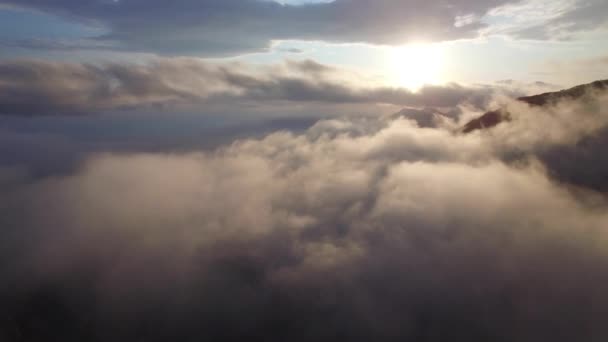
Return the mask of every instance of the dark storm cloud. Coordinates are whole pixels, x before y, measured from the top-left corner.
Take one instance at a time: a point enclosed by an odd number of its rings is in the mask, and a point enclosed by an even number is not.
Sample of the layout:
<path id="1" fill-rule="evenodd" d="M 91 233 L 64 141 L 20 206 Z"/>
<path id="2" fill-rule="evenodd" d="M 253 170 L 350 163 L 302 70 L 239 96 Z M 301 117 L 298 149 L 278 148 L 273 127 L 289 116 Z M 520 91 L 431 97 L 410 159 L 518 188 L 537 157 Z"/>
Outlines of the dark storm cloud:
<path id="1" fill-rule="evenodd" d="M 36 61 L 10 61 L 0 62 L 0 114 L 31 116 L 57 114 L 78 114 L 125 109 L 190 107 L 203 104 L 230 104 L 247 101 L 268 107 L 277 102 L 294 102 L 342 104 L 372 104 L 379 103 L 403 106 L 433 106 L 437 107 L 454 106 L 467 101 L 481 107 L 488 102 L 496 90 L 488 87 L 466 87 L 453 84 L 442 86 L 427 86 L 416 92 L 401 88 L 365 85 L 364 81 L 353 79 L 353 73 L 311 61 L 290 61 L 274 66 L 254 68 L 245 64 L 233 63 L 216 64 L 193 59 L 161 59 L 148 64 L 108 64 L 104 65 L 76 64 Z"/>
<path id="2" fill-rule="evenodd" d="M 31 8 L 106 27 L 110 31 L 96 40 L 115 44 L 113 48 L 121 50 L 154 52 L 173 55 L 190 54 L 235 54 L 268 49 L 272 40 L 288 39 L 317 40 L 336 42 L 364 42 L 376 44 L 401 44 L 414 40 L 441 41 L 475 37 L 484 24 L 479 20 L 488 10 L 503 4 L 517 1 L 501 0 L 451 0 L 447 1 L 395 0 L 339 0 L 331 2 L 294 6 L 280 4 L 272 1 L 242 0 L 184 0 L 168 2 L 160 0 L 124 0 L 112 1 L 86 0 L 82 1 L 60 0 L 47 1 L 39 0 L 1 1 L 19 7 Z M 474 18 L 464 22 L 461 17 Z"/>
<path id="3" fill-rule="evenodd" d="M 547 149 L 572 146 L 607 130 L 606 94 L 592 94 L 584 101 L 562 101 L 545 108 L 532 108 L 517 102 L 507 102 L 513 121 L 467 135 L 452 132 L 444 126 L 421 128 L 406 118 L 419 113 L 406 110 L 398 115 L 321 120 L 304 133 L 276 132 L 260 139 L 243 139 L 209 153 L 132 153 L 92 155 L 75 173 L 28 182 L 21 169 L 0 169 L 0 217 L 3 237 L 0 241 L 0 335 L 6 341 L 39 341 L 51 337 L 63 341 L 161 341 L 172 340 L 339 341 L 594 341 L 608 338 L 605 316 L 608 311 L 608 262 L 607 247 L 608 205 L 605 196 L 590 189 L 576 191 L 552 178 L 551 170 L 535 157 Z M 520 157 L 515 163 L 505 157 L 516 153 Z M 573 163 L 572 169 L 589 167 Z"/>

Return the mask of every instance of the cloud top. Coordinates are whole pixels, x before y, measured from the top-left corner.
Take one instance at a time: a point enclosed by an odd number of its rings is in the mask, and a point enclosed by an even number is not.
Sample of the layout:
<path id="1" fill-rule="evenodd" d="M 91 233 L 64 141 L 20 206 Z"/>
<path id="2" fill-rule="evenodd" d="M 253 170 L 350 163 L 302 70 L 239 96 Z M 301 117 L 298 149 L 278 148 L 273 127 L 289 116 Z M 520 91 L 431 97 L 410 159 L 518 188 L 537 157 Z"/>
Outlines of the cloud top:
<path id="1" fill-rule="evenodd" d="M 550 164 L 542 161 L 544 150 L 577 144 L 606 130 L 605 96 L 596 96 L 595 104 L 566 101 L 547 108 L 532 108 L 513 103 L 514 121 L 489 130 L 463 136 L 442 128 L 422 128 L 405 116 L 353 117 L 320 121 L 304 133 L 276 132 L 260 139 L 243 139 L 214 151 L 177 154 L 95 154 L 74 174 L 33 181 L 18 177 L 19 169 L 0 173 L 12 186 L 0 195 L 4 237 L 0 245 L 2 317 L 0 332 L 10 338 L 38 339 L 51 334 L 65 341 L 90 340 L 106 341 L 205 338 L 222 341 L 248 338 L 267 341 L 399 340 L 422 339 L 429 341 L 480 339 L 513 341 L 540 340 L 562 341 L 603 339 L 608 336 L 603 314 L 608 308 L 607 238 L 608 204 L 604 196 L 592 189 L 582 190 L 555 179 Z"/>

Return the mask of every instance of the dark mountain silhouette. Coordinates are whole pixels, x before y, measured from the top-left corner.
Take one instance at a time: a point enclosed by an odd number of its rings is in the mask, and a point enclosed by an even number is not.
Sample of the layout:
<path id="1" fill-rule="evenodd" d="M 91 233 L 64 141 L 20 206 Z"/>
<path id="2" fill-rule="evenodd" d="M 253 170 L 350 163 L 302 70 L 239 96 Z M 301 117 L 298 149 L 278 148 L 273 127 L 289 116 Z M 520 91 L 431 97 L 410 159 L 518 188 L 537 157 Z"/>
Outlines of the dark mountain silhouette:
<path id="1" fill-rule="evenodd" d="M 531 106 L 542 106 L 549 105 L 558 101 L 566 99 L 577 99 L 582 97 L 591 90 L 604 90 L 608 89 L 608 80 L 602 80 L 591 83 L 577 86 L 572 88 L 555 92 L 549 92 L 537 95 L 521 97 L 516 100 L 529 104 Z M 509 113 L 502 109 L 492 111 L 488 112 L 481 116 L 468 122 L 462 129 L 462 133 L 469 133 L 476 130 L 493 127 L 504 121 L 508 121 L 510 117 Z"/>

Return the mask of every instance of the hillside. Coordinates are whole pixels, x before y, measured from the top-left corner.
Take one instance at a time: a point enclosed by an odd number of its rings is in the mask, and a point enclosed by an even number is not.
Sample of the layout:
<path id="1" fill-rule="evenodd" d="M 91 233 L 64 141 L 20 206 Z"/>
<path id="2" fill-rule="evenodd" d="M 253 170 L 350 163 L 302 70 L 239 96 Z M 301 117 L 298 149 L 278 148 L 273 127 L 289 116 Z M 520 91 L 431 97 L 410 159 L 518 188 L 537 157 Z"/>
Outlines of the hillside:
<path id="1" fill-rule="evenodd" d="M 593 90 L 598 90 L 602 91 L 608 89 L 608 80 L 602 80 L 578 86 L 556 92 L 549 92 L 531 96 L 521 97 L 516 100 L 524 102 L 532 106 L 542 106 L 549 105 L 558 101 L 566 99 L 577 99 L 582 97 L 590 91 Z M 509 113 L 502 109 L 492 111 L 488 112 L 481 116 L 468 122 L 467 124 L 463 126 L 462 133 L 469 133 L 476 130 L 493 127 L 504 121 L 508 121 L 510 117 Z"/>

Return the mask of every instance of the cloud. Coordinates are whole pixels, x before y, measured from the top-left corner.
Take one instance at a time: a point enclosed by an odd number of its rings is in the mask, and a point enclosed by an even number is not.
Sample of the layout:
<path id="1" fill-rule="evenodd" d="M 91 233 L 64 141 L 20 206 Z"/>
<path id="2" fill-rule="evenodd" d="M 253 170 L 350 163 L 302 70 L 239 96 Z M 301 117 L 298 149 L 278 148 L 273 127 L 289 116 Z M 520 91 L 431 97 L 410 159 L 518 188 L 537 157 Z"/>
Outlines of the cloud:
<path id="1" fill-rule="evenodd" d="M 608 104 L 608 95 L 603 87 L 576 87 L 575 90 L 586 89 L 580 100 L 572 101 L 566 97 L 554 101 L 541 107 L 536 106 L 532 107 L 518 101 L 507 100 L 502 108 L 508 112 L 512 121 L 480 133 L 483 136 L 488 134 L 492 138 L 487 142 L 494 146 L 504 160 L 517 159 L 527 155 L 532 155 L 543 163 L 552 177 L 567 183 L 602 191 L 608 191 L 608 181 L 604 175 L 608 172 L 608 165 L 601 151 L 608 137 L 607 118 L 605 109 Z"/>
<path id="2" fill-rule="evenodd" d="M 608 309 L 607 198 L 592 189 L 574 191 L 569 185 L 559 182 L 537 156 L 548 149 L 577 144 L 606 130 L 605 95 L 593 94 L 590 102 L 563 101 L 545 109 L 509 103 L 514 120 L 487 131 L 464 135 L 442 128 L 421 128 L 403 115 L 335 118 L 320 121 L 303 134 L 279 131 L 261 138 L 240 140 L 211 152 L 172 153 L 113 153 L 93 155 L 75 173 L 27 182 L 16 168 L 0 171 L 1 182 L 13 184 L 9 191 L 0 192 L 3 234 L 0 244 L 0 318 L 0 337 L 33 340 L 54 336 L 64 341 L 177 340 L 196 339 L 227 340 L 302 341 L 487 340 L 548 340 L 552 341 L 599 340 L 608 337 L 603 313 Z"/>
<path id="3" fill-rule="evenodd" d="M 303 53 L 304 51 L 304 50 L 297 48 L 287 48 L 285 49 L 280 49 L 279 51 L 287 53 L 298 54 Z"/>
<path id="4" fill-rule="evenodd" d="M 266 67 L 256 67 L 240 63 L 214 63 L 185 58 L 159 59 L 146 64 L 108 64 L 102 65 L 33 61 L 0 61 L 0 114 L 32 116 L 58 114 L 79 114 L 104 111 L 149 108 L 159 109 L 217 104 L 232 104 L 246 101 L 266 106 L 279 102 L 345 104 L 388 104 L 402 106 L 426 106 L 445 107 L 467 102 L 483 107 L 497 90 L 485 87 L 466 87 L 455 84 L 440 86 L 427 86 L 416 92 L 401 88 L 392 88 L 367 82 L 352 72 L 321 64 L 310 60 L 292 61 Z"/>
<path id="5" fill-rule="evenodd" d="M 479 29 L 485 26 L 480 19 L 488 10 L 512 1 L 504 0 L 453 0 L 445 2 L 385 0 L 371 2 L 364 0 L 338 0 L 330 2 L 288 5 L 270 1 L 248 0 L 181 0 L 168 5 L 162 0 L 144 1 L 135 0 L 107 1 L 90 0 L 77 2 L 66 0 L 53 1 L 23 0 L 17 1 L 2 1 L 6 4 L 47 12 L 107 28 L 109 33 L 95 38 L 101 42 L 114 44 L 114 49 L 175 55 L 193 54 L 216 55 L 238 54 L 267 50 L 273 40 L 320 40 L 334 42 L 359 42 L 400 45 L 412 41 L 441 41 L 475 37 Z"/>
<path id="6" fill-rule="evenodd" d="M 579 33 L 606 28 L 606 3 L 602 0 L 566 0 L 549 2 L 542 0 L 517 1 L 513 0 L 477 0 L 421 1 L 382 0 L 371 2 L 364 0 L 339 0 L 295 5 L 263 0 L 181 0 L 168 6 L 162 0 L 144 1 L 135 0 L 107 1 L 86 0 L 77 3 L 69 0 L 48 1 L 30 0 L 10 1 L 1 1 L 5 5 L 45 12 L 95 27 L 105 32 L 97 36 L 72 40 L 35 39 L 5 40 L 4 45 L 47 50 L 105 49 L 129 52 L 147 52 L 173 56 L 180 55 L 226 56 L 255 52 L 270 51 L 273 41 L 286 40 L 322 41 L 338 43 L 366 43 L 384 45 L 400 45 L 411 42 L 427 41 L 432 42 L 474 38 L 481 35 L 498 33 L 522 39 L 570 39 Z"/>
<path id="7" fill-rule="evenodd" d="M 516 19 L 514 23 L 507 28 L 503 27 L 506 33 L 518 39 L 549 40 L 568 40 L 583 32 L 606 29 L 608 22 L 604 13 L 608 12 L 608 6 L 604 0 L 561 0 L 550 3 L 540 0 L 529 0 L 523 2 L 504 5 L 491 11 L 491 15 L 505 16 Z"/>

